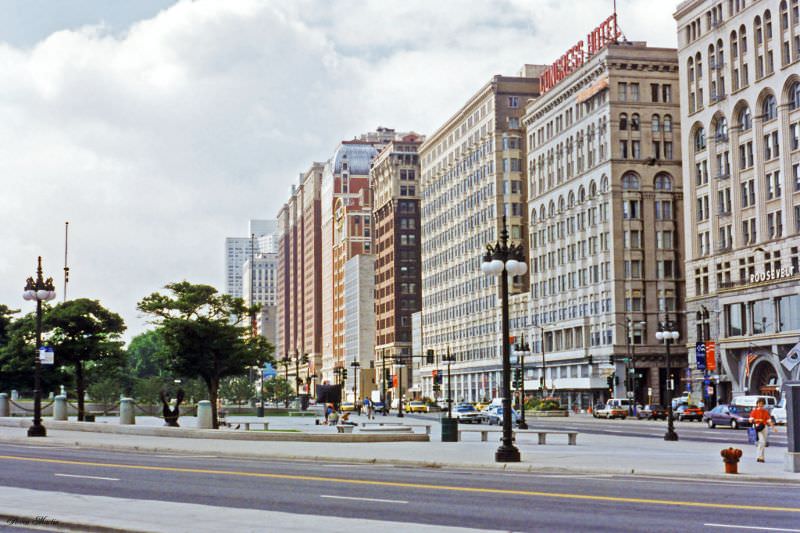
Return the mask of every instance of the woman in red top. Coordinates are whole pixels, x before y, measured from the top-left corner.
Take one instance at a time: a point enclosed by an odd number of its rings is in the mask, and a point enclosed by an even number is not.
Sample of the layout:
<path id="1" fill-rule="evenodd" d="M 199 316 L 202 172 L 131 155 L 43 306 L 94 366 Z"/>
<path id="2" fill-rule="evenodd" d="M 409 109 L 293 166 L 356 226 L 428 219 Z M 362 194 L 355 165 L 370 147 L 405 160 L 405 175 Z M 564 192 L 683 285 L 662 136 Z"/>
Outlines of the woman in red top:
<path id="1" fill-rule="evenodd" d="M 757 399 L 756 408 L 752 411 L 749 419 L 756 431 L 758 439 L 757 446 L 758 455 L 757 462 L 765 462 L 764 456 L 765 448 L 767 444 L 767 425 L 775 427 L 770 414 L 764 407 L 766 402 L 762 399 Z"/>

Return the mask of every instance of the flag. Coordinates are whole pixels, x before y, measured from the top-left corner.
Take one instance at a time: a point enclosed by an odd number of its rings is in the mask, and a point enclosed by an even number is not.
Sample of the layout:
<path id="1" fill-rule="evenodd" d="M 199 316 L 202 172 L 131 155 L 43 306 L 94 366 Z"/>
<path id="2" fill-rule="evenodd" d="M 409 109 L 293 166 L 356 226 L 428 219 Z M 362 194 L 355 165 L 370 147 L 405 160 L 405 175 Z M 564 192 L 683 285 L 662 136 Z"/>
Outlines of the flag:
<path id="1" fill-rule="evenodd" d="M 784 359 L 781 362 L 784 367 L 790 372 L 800 363 L 800 342 L 798 342 L 786 355 Z"/>
<path id="2" fill-rule="evenodd" d="M 746 379 L 749 375 L 750 371 L 750 367 L 753 361 L 758 357 L 756 354 L 749 353 L 746 355 L 745 370 L 745 377 Z"/>
<path id="3" fill-rule="evenodd" d="M 705 343 L 706 351 L 706 366 L 709 371 L 715 371 L 717 367 L 716 363 L 715 354 L 715 341 L 708 341 Z"/>
<path id="4" fill-rule="evenodd" d="M 696 368 L 699 370 L 706 370 L 706 346 L 704 342 L 697 342 L 695 350 L 696 360 Z"/>

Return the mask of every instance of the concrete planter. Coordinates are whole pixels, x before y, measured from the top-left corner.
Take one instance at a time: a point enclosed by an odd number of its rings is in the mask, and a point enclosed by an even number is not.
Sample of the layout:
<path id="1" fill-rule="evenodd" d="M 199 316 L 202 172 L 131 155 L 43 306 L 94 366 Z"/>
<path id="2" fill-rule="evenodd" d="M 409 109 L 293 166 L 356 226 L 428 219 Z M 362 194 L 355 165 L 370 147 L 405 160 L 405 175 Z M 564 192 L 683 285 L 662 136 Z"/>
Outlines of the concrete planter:
<path id="1" fill-rule="evenodd" d="M 529 410 L 525 410 L 526 417 L 568 417 L 568 410 L 551 410 L 547 411 Z"/>

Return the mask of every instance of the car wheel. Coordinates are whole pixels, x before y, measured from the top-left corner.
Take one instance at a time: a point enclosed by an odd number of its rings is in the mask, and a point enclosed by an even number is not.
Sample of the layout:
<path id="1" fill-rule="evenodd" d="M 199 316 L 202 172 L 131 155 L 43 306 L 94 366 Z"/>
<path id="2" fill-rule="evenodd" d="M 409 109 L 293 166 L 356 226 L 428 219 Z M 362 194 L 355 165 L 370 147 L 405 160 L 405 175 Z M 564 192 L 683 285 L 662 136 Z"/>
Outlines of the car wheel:
<path id="1" fill-rule="evenodd" d="M 735 430 L 739 428 L 739 423 L 734 419 L 732 419 L 731 422 L 730 427 Z"/>
<path id="2" fill-rule="evenodd" d="M 626 416 L 619 417 L 623 420 L 627 419 L 626 418 Z"/>
<path id="3" fill-rule="evenodd" d="M 678 415 L 680 416 L 678 416 L 678 421 L 682 421 L 681 422 L 684 420 L 683 416 Z"/>
<path id="4" fill-rule="evenodd" d="M 715 426 L 715 424 L 713 420 L 712 419 L 708 419 L 707 421 L 707 425 L 709 429 L 713 429 Z"/>

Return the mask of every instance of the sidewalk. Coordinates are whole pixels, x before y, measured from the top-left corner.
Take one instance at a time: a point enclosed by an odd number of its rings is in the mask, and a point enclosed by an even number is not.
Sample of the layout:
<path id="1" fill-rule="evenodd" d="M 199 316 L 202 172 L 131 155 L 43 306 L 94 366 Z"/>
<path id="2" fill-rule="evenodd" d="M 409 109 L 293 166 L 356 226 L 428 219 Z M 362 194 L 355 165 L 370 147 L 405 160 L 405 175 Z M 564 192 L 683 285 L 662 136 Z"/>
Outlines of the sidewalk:
<path id="1" fill-rule="evenodd" d="M 568 446 L 564 435 L 550 436 L 547 445 L 539 446 L 535 435 L 517 436 L 517 443 L 522 455 L 522 463 L 498 464 L 493 460 L 500 434 L 492 433 L 488 442 L 481 442 L 478 433 L 465 434 L 463 442 L 441 443 L 440 428 L 437 420 L 389 417 L 376 417 L 375 421 L 414 423 L 432 423 L 431 442 L 333 443 L 200 439 L 114 434 L 48 429 L 48 437 L 36 440 L 36 444 L 124 451 L 148 451 L 250 458 L 269 458 L 412 465 L 418 466 L 546 472 L 653 475 L 800 482 L 800 474 L 784 471 L 784 448 L 767 448 L 767 463 L 761 464 L 755 462 L 756 447 L 739 443 L 667 442 L 659 439 L 582 433 L 578 435 L 577 446 Z M 330 430 L 314 425 L 314 418 L 292 419 L 285 417 L 267 417 L 271 429 L 298 429 L 309 432 Z M 725 475 L 720 450 L 731 445 L 742 449 L 744 454 L 739 465 L 740 476 Z M 0 443 L 32 443 L 23 427 L 0 427 Z M 137 425 L 158 425 L 159 419 L 138 417 Z M 365 421 L 366 417 L 354 417 L 359 421 Z"/>

